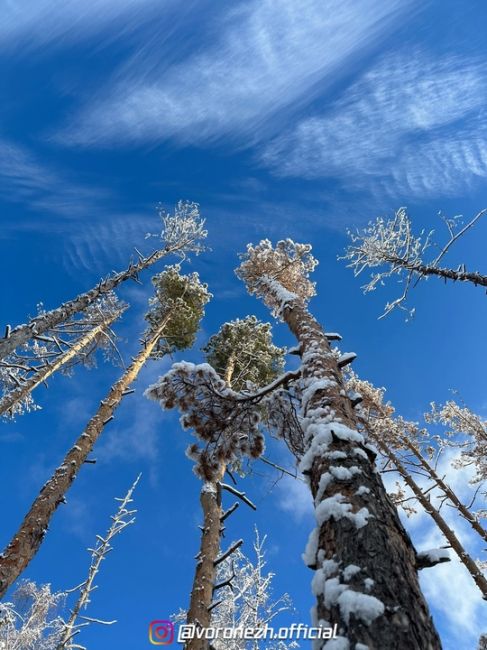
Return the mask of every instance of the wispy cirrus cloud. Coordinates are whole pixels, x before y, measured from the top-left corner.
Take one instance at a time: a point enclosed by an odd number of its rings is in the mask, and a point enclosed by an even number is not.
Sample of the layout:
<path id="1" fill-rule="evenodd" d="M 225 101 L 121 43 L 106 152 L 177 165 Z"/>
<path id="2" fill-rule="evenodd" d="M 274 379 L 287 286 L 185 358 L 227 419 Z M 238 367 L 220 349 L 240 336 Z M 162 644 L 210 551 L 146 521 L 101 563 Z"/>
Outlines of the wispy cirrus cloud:
<path id="1" fill-rule="evenodd" d="M 377 194 L 394 196 L 403 195 L 423 197 L 452 193 L 474 182 L 475 178 L 487 176 L 487 116 L 484 108 L 487 97 L 487 75 L 484 65 L 477 61 L 453 56 L 432 59 L 419 50 L 400 53 L 386 58 L 348 88 L 338 100 L 330 104 L 321 114 L 301 120 L 295 127 L 276 138 L 265 148 L 260 157 L 261 162 L 279 176 L 336 179 L 352 190 L 367 190 Z"/>
<path id="2" fill-rule="evenodd" d="M 10 141 L 0 138 L 0 197 L 7 201 L 20 203 L 37 211 L 74 218 L 84 216 L 96 207 L 98 209 L 101 202 L 113 198 L 112 193 L 103 188 L 85 185 L 41 159 L 26 148 Z"/>
<path id="3" fill-rule="evenodd" d="M 20 48 L 30 50 L 34 47 L 48 44 L 63 46 L 70 42 L 75 42 L 108 28 L 113 32 L 115 26 L 117 38 L 131 31 L 142 21 L 148 17 L 147 12 L 161 8 L 161 2 L 157 0 L 91 0 L 87 2 L 80 0 L 65 0 L 61 2 L 56 0 L 7 0 L 2 6 L 2 19 L 0 23 L 0 48 Z"/>
<path id="4" fill-rule="evenodd" d="M 143 56 L 139 53 L 121 72 L 107 92 L 103 91 L 72 120 L 57 139 L 73 144 L 94 145 L 111 145 L 134 142 L 154 142 L 172 138 L 184 142 L 199 143 L 224 137 L 254 139 L 267 127 L 272 116 L 274 129 L 279 112 L 312 100 L 328 81 L 336 80 L 352 57 L 356 57 L 375 44 L 379 38 L 414 2 L 366 0 L 359 4 L 349 0 L 309 0 L 299 3 L 288 0 L 256 0 L 227 9 L 216 23 L 208 46 L 200 53 L 192 54 L 185 60 L 168 68 L 165 52 L 155 42 Z"/>

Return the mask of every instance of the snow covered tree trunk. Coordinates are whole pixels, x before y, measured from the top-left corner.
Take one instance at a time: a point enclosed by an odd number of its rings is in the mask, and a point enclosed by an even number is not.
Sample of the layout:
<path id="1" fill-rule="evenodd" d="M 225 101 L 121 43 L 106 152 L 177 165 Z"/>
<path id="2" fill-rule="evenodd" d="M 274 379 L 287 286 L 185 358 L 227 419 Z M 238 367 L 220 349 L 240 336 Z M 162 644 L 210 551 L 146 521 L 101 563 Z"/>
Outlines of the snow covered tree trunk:
<path id="1" fill-rule="evenodd" d="M 142 348 L 124 374 L 111 388 L 105 399 L 100 402 L 99 408 L 66 456 L 63 462 L 55 471 L 53 475 L 45 484 L 12 540 L 0 556 L 0 598 L 2 598 L 9 587 L 16 580 L 36 554 L 45 536 L 52 516 L 61 502 L 65 502 L 65 495 L 107 424 L 112 418 L 114 412 L 122 401 L 125 392 L 136 378 L 157 344 L 171 316 L 170 312 L 143 343 Z"/>
<path id="2" fill-rule="evenodd" d="M 29 323 L 18 326 L 11 331 L 6 338 L 0 339 L 0 359 L 4 359 L 18 347 L 26 343 L 32 338 L 43 333 L 68 319 L 73 315 L 83 311 L 97 299 L 111 291 L 123 282 L 129 279 L 136 279 L 139 273 L 172 252 L 171 248 L 167 246 L 146 257 L 141 257 L 136 264 L 130 264 L 128 268 L 103 280 L 92 289 L 63 304 L 58 308 L 44 313 L 32 319 Z"/>
<path id="3" fill-rule="evenodd" d="M 487 580 L 471 556 L 468 554 L 453 530 L 449 526 L 440 513 L 432 504 L 402 463 L 399 457 L 386 444 L 375 438 L 375 442 L 383 454 L 390 459 L 423 508 L 432 518 L 445 537 L 460 560 L 466 567 L 481 592 L 484 599 L 487 599 Z"/>
<path id="4" fill-rule="evenodd" d="M 317 599 L 314 623 L 323 626 L 337 624 L 342 641 L 341 648 L 351 649 L 362 643 L 370 650 L 412 650 L 439 649 L 441 645 L 418 581 L 415 550 L 386 491 L 374 464 L 375 455 L 357 429 L 357 418 L 346 392 L 341 371 L 322 328 L 307 310 L 303 300 L 280 286 L 279 282 L 263 277 L 261 286 L 281 304 L 281 315 L 300 344 L 303 384 L 302 407 L 306 449 L 299 467 L 308 478 L 315 505 L 317 527 L 310 536 L 304 557 L 307 565 L 316 570 L 312 586 Z M 318 642 L 316 648 L 324 647 Z"/>
<path id="5" fill-rule="evenodd" d="M 37 370 L 33 376 L 21 386 L 5 395 L 0 400 L 0 415 L 6 413 L 27 397 L 30 393 L 43 383 L 50 377 L 73 359 L 92 343 L 104 331 L 119 317 L 121 310 L 109 316 L 104 322 L 94 327 L 83 335 L 68 348 L 64 353 L 59 355 L 52 363 L 46 363 L 43 368 Z"/>
<path id="6" fill-rule="evenodd" d="M 216 567 L 215 562 L 218 557 L 220 550 L 221 520 L 222 513 L 221 500 L 221 489 L 218 482 L 206 481 L 203 486 L 200 495 L 200 501 L 204 516 L 200 547 L 197 562 L 187 617 L 187 624 L 193 624 L 198 628 L 208 628 L 211 623 L 211 612 L 210 607 L 212 603 L 214 583 L 216 574 Z M 194 638 L 186 643 L 186 650 L 207 650 L 209 644 L 208 640 Z"/>

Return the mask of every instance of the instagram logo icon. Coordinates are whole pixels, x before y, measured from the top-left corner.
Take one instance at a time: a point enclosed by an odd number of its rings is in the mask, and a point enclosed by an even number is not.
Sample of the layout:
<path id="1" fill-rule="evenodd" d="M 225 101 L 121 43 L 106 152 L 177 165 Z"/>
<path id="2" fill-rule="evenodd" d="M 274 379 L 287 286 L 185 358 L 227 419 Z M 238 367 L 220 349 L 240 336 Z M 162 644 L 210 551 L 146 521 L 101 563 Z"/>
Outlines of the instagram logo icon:
<path id="1" fill-rule="evenodd" d="M 154 620 L 149 625 L 149 640 L 152 645 L 168 645 L 172 643 L 174 639 L 174 625 L 171 621 L 165 620 Z"/>

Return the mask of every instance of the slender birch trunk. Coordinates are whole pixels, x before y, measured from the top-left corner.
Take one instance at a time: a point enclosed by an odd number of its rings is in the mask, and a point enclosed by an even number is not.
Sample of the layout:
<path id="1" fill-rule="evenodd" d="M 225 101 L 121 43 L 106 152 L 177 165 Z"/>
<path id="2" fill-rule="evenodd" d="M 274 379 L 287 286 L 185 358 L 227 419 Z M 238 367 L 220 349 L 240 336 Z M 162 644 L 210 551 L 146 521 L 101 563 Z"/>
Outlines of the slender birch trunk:
<path id="1" fill-rule="evenodd" d="M 110 389 L 105 399 L 101 401 L 99 408 L 66 456 L 61 466 L 57 468 L 51 478 L 46 482 L 15 535 L 0 557 L 0 598 L 2 598 L 9 587 L 25 569 L 38 551 L 46 533 L 51 519 L 59 504 L 65 500 L 65 495 L 107 424 L 112 418 L 114 412 L 122 401 L 125 392 L 136 378 L 161 337 L 171 315 L 169 313 L 144 342 L 142 348 L 131 364 L 122 376 Z"/>
<path id="2" fill-rule="evenodd" d="M 312 588 L 317 598 L 315 624 L 325 620 L 327 626 L 337 624 L 345 647 L 355 648 L 357 643 L 365 645 L 371 650 L 385 650 L 392 647 L 398 650 L 436 650 L 442 647 L 418 582 L 415 550 L 385 489 L 374 463 L 375 455 L 357 431 L 358 421 L 350 400 L 346 394 L 342 373 L 322 328 L 307 310 L 303 300 L 292 294 L 282 307 L 282 317 L 300 344 L 304 392 L 302 406 L 307 448 L 300 466 L 308 477 L 316 508 L 317 528 L 310 537 L 305 555 L 307 562 L 316 572 Z M 277 282 L 263 277 L 260 285 L 281 304 L 282 300 Z M 345 571 L 351 564 L 360 570 L 349 573 Z"/>
<path id="3" fill-rule="evenodd" d="M 11 391 L 0 399 L 0 415 L 12 410 L 16 405 L 23 400 L 34 390 L 60 369 L 73 359 L 92 343 L 105 330 L 120 316 L 121 310 L 106 319 L 103 323 L 101 323 L 90 330 L 83 335 L 63 353 L 58 356 L 52 363 L 47 364 L 41 369 L 37 370 L 33 376 L 21 386 L 16 389 Z"/>
<path id="4" fill-rule="evenodd" d="M 61 305 L 60 307 L 44 313 L 32 319 L 29 323 L 20 325 L 7 333 L 6 337 L 0 340 L 0 360 L 5 358 L 18 347 L 26 343 L 32 338 L 43 333 L 68 319 L 73 315 L 84 310 L 98 298 L 106 294 L 128 279 L 136 279 L 139 273 L 175 250 L 167 246 L 158 250 L 146 257 L 141 257 L 136 264 L 130 264 L 125 270 L 100 281 L 94 288 Z"/>
<path id="5" fill-rule="evenodd" d="M 454 532 L 443 518 L 438 510 L 434 507 L 402 463 L 399 457 L 395 454 L 393 450 L 380 440 L 374 437 L 374 442 L 386 457 L 389 458 L 426 512 L 430 515 L 470 574 L 481 592 L 484 599 L 487 599 L 487 580 L 473 559 L 467 552 Z"/>

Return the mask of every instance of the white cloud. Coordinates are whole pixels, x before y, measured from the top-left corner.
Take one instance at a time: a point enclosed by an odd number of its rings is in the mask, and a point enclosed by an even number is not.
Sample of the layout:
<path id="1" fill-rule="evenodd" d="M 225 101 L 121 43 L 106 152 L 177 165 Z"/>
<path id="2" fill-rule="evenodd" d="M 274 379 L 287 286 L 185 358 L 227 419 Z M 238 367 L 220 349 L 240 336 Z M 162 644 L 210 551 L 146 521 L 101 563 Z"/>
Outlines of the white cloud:
<path id="1" fill-rule="evenodd" d="M 487 604 L 482 599 L 479 591 L 464 565 L 455 556 L 450 550 L 451 561 L 421 571 L 420 576 L 421 587 L 428 602 L 436 612 L 444 617 L 448 634 L 444 634 L 444 650 L 455 650 L 459 648 L 474 648 L 481 633 L 484 632 L 481 621 L 485 620 L 487 613 Z M 442 545 L 441 536 L 437 530 L 431 529 L 429 534 L 421 540 L 421 547 L 425 549 L 437 547 Z"/>
<path id="2" fill-rule="evenodd" d="M 395 0 L 385 3 L 374 0 L 365 0 L 359 4 L 349 0 L 309 0 L 299 3 L 289 0 L 255 0 L 230 9 L 216 27 L 223 33 L 211 36 L 212 44 L 201 53 L 194 54 L 185 61 L 168 68 L 164 50 L 153 46 L 148 55 L 138 56 L 123 70 L 114 86 L 106 94 L 102 94 L 57 138 L 61 142 L 81 143 L 87 145 L 140 141 L 154 141 L 171 138 L 189 142 L 200 142 L 226 136 L 254 139 L 274 116 L 273 127 L 281 109 L 313 99 L 326 82 L 343 72 L 350 58 L 358 56 L 377 41 L 379 35 L 412 3 Z"/>
<path id="3" fill-rule="evenodd" d="M 308 485 L 304 482 L 284 475 L 279 483 L 278 504 L 280 508 L 286 512 L 289 512 L 295 521 L 301 521 L 306 518 L 310 518 L 310 522 L 314 527 L 314 510 L 312 496 Z"/>
<path id="4" fill-rule="evenodd" d="M 368 190 L 378 194 L 427 196 L 452 193 L 479 177 L 487 176 L 487 122 L 484 118 L 487 76 L 483 65 L 476 61 L 453 56 L 432 60 L 420 50 L 403 52 L 386 58 L 345 91 L 340 99 L 333 103 L 320 115 L 301 120 L 295 128 L 274 139 L 263 151 L 260 161 L 278 175 L 311 178 L 336 178 L 350 189 Z"/>
<path id="5" fill-rule="evenodd" d="M 117 36 L 123 36 L 142 20 L 145 14 L 149 9 L 162 6 L 160 0 L 90 0 L 89 2 L 81 0 L 7 0 L 2 5 L 2 19 L 0 23 L 0 47 L 20 47 L 30 49 L 35 46 L 51 43 L 57 46 L 64 45 L 68 42 L 77 41 L 102 29 L 108 28 L 112 29 L 123 18 L 123 30 L 118 25 Z"/>
<path id="6" fill-rule="evenodd" d="M 19 202 L 41 212 L 46 212 L 73 218 L 86 216 L 92 209 L 97 209 L 101 201 L 112 198 L 112 193 L 102 188 L 85 186 L 72 179 L 66 174 L 57 170 L 51 165 L 42 160 L 27 149 L 5 139 L 0 139 L 0 196 L 9 202 Z"/>

